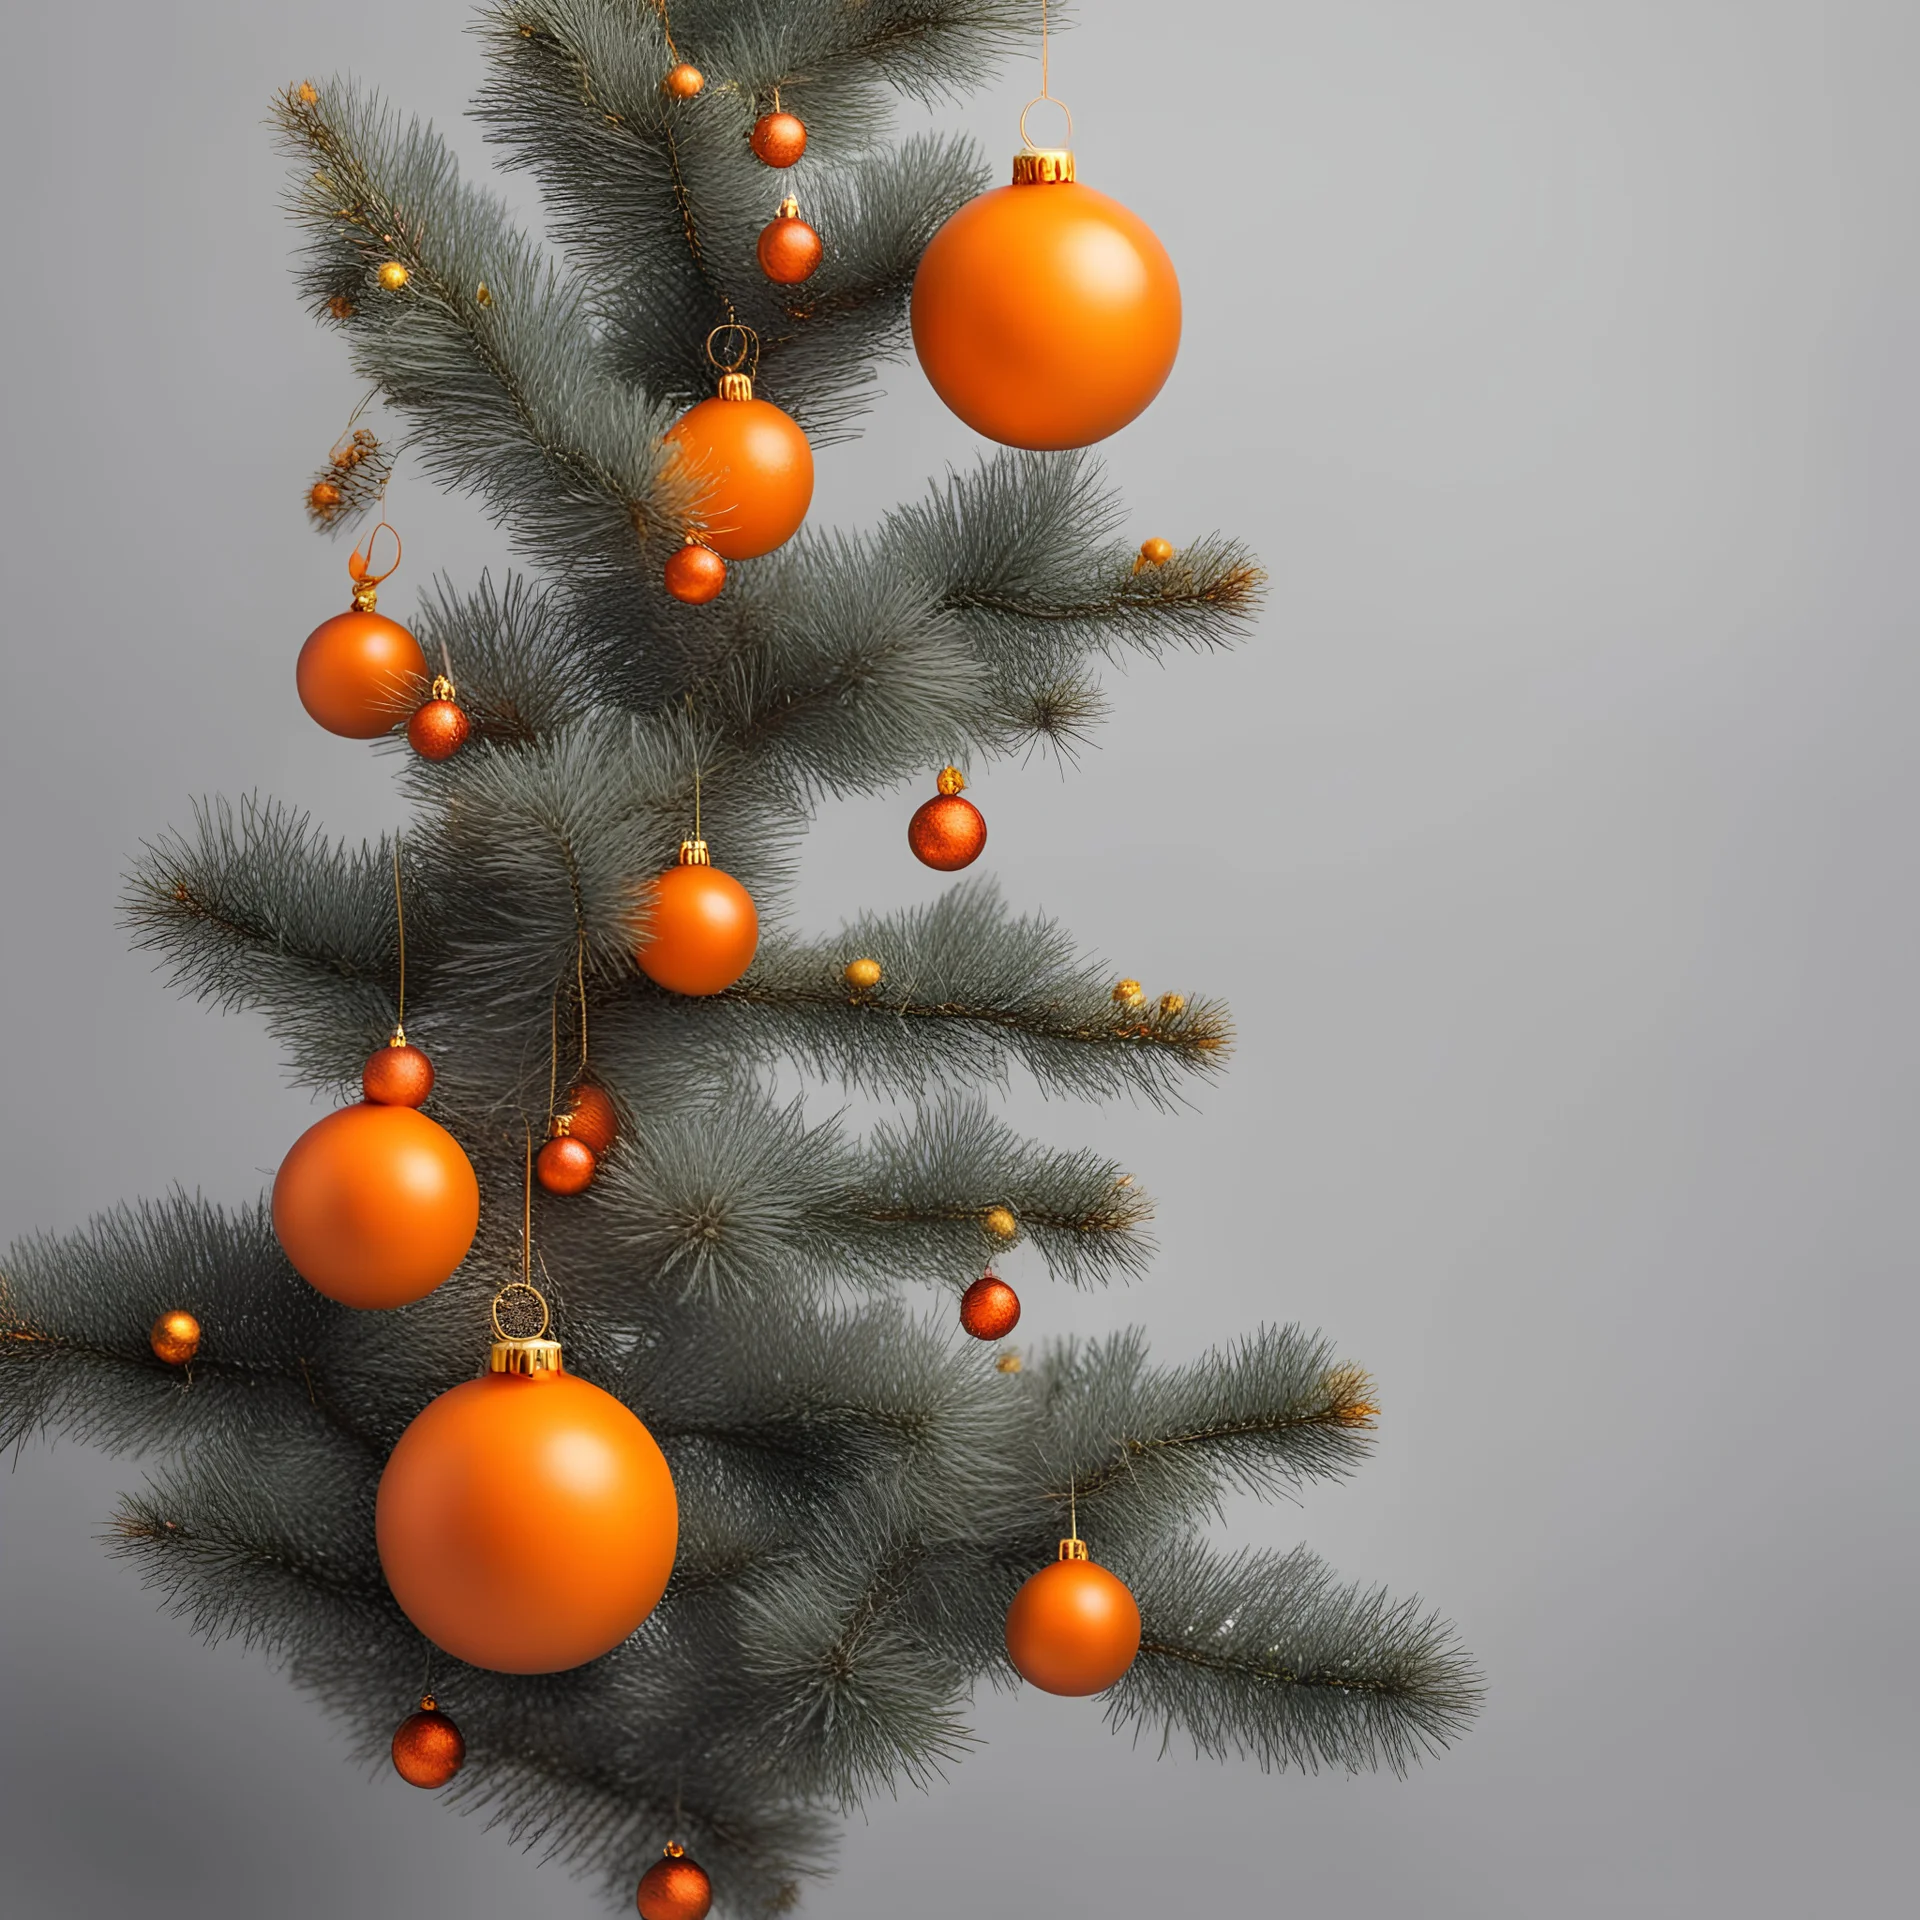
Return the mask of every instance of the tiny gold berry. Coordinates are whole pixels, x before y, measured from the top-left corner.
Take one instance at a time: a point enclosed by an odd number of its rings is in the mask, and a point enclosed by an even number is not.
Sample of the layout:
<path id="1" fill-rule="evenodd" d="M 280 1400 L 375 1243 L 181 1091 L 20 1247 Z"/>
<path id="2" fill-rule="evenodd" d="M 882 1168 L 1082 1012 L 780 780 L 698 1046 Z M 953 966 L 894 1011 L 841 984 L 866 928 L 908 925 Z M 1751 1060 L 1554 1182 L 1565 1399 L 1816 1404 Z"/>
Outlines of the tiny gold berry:
<path id="1" fill-rule="evenodd" d="M 1160 567 L 1172 558 L 1175 550 L 1171 542 L 1159 537 L 1152 537 L 1142 543 L 1133 570 L 1136 575 L 1148 567 Z"/>
<path id="2" fill-rule="evenodd" d="M 1144 1003 L 1144 993 L 1139 980 L 1126 978 L 1117 982 L 1112 989 L 1111 998 L 1117 1004 L 1130 1007 L 1136 1007 Z"/>
<path id="3" fill-rule="evenodd" d="M 183 1366 L 195 1357 L 203 1334 L 196 1316 L 183 1310 L 175 1310 L 162 1315 L 154 1322 L 149 1335 L 150 1347 L 156 1357 L 171 1366 Z"/>
<path id="4" fill-rule="evenodd" d="M 319 96 L 316 88 L 309 82 L 302 81 L 297 90 L 298 99 L 304 104 L 311 105 L 317 102 Z"/>
<path id="5" fill-rule="evenodd" d="M 869 957 L 862 957 L 852 961 L 844 968 L 844 978 L 847 984 L 856 991 L 867 991 L 879 985 L 883 977 L 883 970 L 879 962 Z"/>
<path id="6" fill-rule="evenodd" d="M 477 304 L 484 308 L 492 307 L 493 297 L 489 286 L 484 281 L 477 285 L 475 296 Z"/>
<path id="7" fill-rule="evenodd" d="M 1162 994 L 1158 1003 L 1160 1013 L 1164 1017 L 1172 1017 L 1184 1011 L 1186 1004 L 1185 996 L 1172 992 Z"/>
<path id="8" fill-rule="evenodd" d="M 390 291 L 398 291 L 406 287 L 410 279 L 409 269 L 400 261 L 390 260 L 381 264 L 377 271 L 377 277 L 381 285 Z"/>
<path id="9" fill-rule="evenodd" d="M 983 1224 L 989 1232 L 1003 1239 L 1011 1239 L 1017 1236 L 1019 1229 L 1017 1218 L 1011 1210 L 1003 1205 L 996 1205 L 986 1210 L 982 1218 Z"/>
<path id="10" fill-rule="evenodd" d="M 314 484 L 310 489 L 309 502 L 313 509 L 320 512 L 328 512 L 340 505 L 342 498 L 341 490 L 330 483 L 322 481 Z"/>

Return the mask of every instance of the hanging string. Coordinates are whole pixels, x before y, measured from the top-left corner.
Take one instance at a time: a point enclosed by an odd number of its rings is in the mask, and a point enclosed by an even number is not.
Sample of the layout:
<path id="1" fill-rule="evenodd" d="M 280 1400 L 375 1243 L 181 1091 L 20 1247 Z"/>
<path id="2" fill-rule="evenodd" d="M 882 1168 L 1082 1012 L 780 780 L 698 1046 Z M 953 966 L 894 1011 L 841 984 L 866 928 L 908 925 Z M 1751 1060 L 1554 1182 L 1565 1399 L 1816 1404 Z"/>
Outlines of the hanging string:
<path id="1" fill-rule="evenodd" d="M 531 1290 L 531 1218 L 533 1175 L 533 1154 L 530 1126 L 525 1126 L 524 1204 L 523 1209 L 523 1281 Z"/>
<path id="2" fill-rule="evenodd" d="M 681 62 L 681 56 L 673 38 L 668 15 L 667 0 L 653 0 L 654 6 L 660 17 L 667 48 L 676 63 Z"/>
<path id="3" fill-rule="evenodd" d="M 588 1003 L 584 975 L 585 936 L 583 927 L 578 933 L 576 956 L 576 971 L 579 1010 L 580 1074 L 585 1075 L 588 1062 Z"/>
<path id="4" fill-rule="evenodd" d="M 434 1649 L 430 1639 L 426 1644 L 422 1694 L 423 1699 L 431 1699 L 433 1695 L 432 1678 L 432 1661 Z"/>
<path id="5" fill-rule="evenodd" d="M 1070 1473 L 1070 1538 L 1077 1539 L 1077 1477 Z"/>
<path id="6" fill-rule="evenodd" d="M 393 844 L 393 870 L 398 950 L 398 977 L 395 1039 L 404 1042 L 405 978 L 406 973 L 403 894 L 401 880 L 401 836 L 396 832 Z"/>
<path id="7" fill-rule="evenodd" d="M 550 1076 L 548 1118 L 550 1122 L 555 1114 L 557 1087 L 557 1036 L 558 992 L 552 998 L 550 1009 Z"/>
<path id="8" fill-rule="evenodd" d="M 1027 117 L 1033 106 L 1044 102 L 1058 106 L 1067 120 L 1066 131 L 1068 143 L 1072 138 L 1072 114 L 1066 104 L 1050 93 L 1050 47 L 1048 9 L 1048 0 L 1041 0 L 1041 46 L 1042 88 L 1040 94 L 1027 102 L 1021 113 L 1019 126 L 1022 140 L 1026 150 L 1036 151 L 1035 145 L 1027 129 Z"/>

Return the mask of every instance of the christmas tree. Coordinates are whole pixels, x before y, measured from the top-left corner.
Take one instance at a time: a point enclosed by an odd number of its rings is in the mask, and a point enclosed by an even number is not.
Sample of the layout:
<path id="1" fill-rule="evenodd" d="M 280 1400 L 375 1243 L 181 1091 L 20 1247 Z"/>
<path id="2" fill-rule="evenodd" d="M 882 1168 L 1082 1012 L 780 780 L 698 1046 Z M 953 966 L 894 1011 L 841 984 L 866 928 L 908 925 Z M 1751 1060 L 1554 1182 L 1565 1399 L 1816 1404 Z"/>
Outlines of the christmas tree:
<path id="1" fill-rule="evenodd" d="M 851 435 L 880 361 L 904 352 L 914 272 L 931 238 L 991 177 L 964 141 L 888 137 L 891 94 L 924 101 L 972 84 L 1039 25 L 1019 0 L 506 0 L 484 14 L 493 71 L 478 114 L 544 193 L 556 250 L 526 238 L 423 129 L 345 81 L 291 86 L 275 108 L 295 169 L 302 292 L 429 474 L 484 501 L 525 569 L 425 595 L 409 620 L 458 725 L 395 763 L 409 815 L 380 846 L 339 846 L 285 804 L 217 802 L 149 847 L 129 880 L 127 918 L 188 992 L 263 1014 L 299 1081 L 351 1097 L 401 1024 L 435 1068 L 426 1107 L 479 1176 L 478 1238 L 446 1282 L 393 1312 L 356 1311 L 301 1278 L 267 1203 L 236 1215 L 178 1194 L 12 1250 L 0 1286 L 0 1438 L 53 1429 L 156 1461 L 116 1519 L 117 1544 L 199 1632 L 264 1646 L 378 1753 L 416 1701 L 430 1656 L 376 1545 L 376 1490 L 401 1434 L 487 1354 L 489 1303 L 524 1274 L 539 1282 L 574 1374 L 637 1412 L 672 1466 L 680 1533 L 665 1598 L 611 1653 L 551 1673 L 431 1659 L 431 1685 L 468 1745 L 448 1793 L 630 1895 L 664 1839 L 684 1841 L 730 1913 L 780 1912 L 829 1857 L 839 1812 L 899 1780 L 925 1785 L 964 1750 L 971 1689 L 1009 1681 L 1008 1604 L 1065 1538 L 1084 1537 L 1139 1603 L 1139 1652 L 1102 1698 L 1107 1721 L 1271 1767 L 1402 1768 L 1465 1726 L 1478 1684 L 1450 1629 L 1419 1605 L 1339 1580 L 1309 1552 L 1223 1552 L 1205 1537 L 1229 1492 L 1279 1495 L 1363 1460 L 1377 1414 L 1368 1377 L 1315 1334 L 1276 1326 L 1174 1369 L 1127 1336 L 1025 1356 L 966 1337 L 953 1304 L 1013 1244 L 1071 1286 L 1146 1272 L 1148 1198 L 1117 1164 L 1017 1138 L 990 1099 L 1014 1068 L 1056 1095 L 1165 1101 L 1223 1064 L 1231 1031 L 1220 1005 L 1114 982 L 1054 924 L 965 879 L 925 910 L 876 913 L 823 938 L 785 925 L 780 908 L 800 835 L 822 797 L 930 789 L 937 769 L 1072 744 L 1100 710 L 1100 661 L 1229 644 L 1258 611 L 1260 571 L 1230 539 L 1132 549 L 1093 462 L 1078 452 L 1000 452 L 860 534 L 811 531 L 731 569 L 711 605 L 663 584 L 702 526 L 702 473 L 666 436 L 734 364 L 817 445 Z M 751 966 L 718 991 L 676 992 L 647 969 L 651 879 L 704 839 L 763 920 Z M 394 447 L 363 426 L 312 485 L 316 521 L 361 531 Z M 550 1133 L 575 1142 L 585 1190 L 527 1183 L 528 1155 Z M 774 113 L 804 123 L 804 165 L 771 167 L 750 135 Z M 888 1108 L 863 1136 L 818 1109 L 823 1086 Z"/>

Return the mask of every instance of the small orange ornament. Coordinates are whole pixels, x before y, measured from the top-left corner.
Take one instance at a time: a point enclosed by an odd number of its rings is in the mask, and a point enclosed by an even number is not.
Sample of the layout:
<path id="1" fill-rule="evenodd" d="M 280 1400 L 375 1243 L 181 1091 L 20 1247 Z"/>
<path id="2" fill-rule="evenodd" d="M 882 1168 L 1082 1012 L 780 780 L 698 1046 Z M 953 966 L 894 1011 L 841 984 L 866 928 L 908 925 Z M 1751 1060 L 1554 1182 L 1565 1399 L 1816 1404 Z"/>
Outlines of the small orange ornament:
<path id="1" fill-rule="evenodd" d="M 391 1752 L 394 1768 L 407 1783 L 422 1789 L 436 1789 L 447 1784 L 459 1771 L 465 1756 L 465 1740 L 453 1718 L 439 1710 L 432 1695 L 421 1698 L 420 1708 L 403 1721 L 392 1736 Z"/>
<path id="2" fill-rule="evenodd" d="M 470 719 L 456 701 L 454 684 L 443 674 L 434 676 L 430 689 L 432 697 L 415 711 L 408 722 L 407 737 L 414 751 L 429 761 L 439 762 L 450 758 L 469 737 Z"/>
<path id="3" fill-rule="evenodd" d="M 1161 537 L 1152 537 L 1142 542 L 1132 570 L 1136 576 L 1149 567 L 1159 568 L 1172 559 L 1175 550 L 1171 542 Z"/>
<path id="4" fill-rule="evenodd" d="M 753 154 L 769 167 L 784 169 L 793 166 L 803 154 L 807 143 L 806 129 L 798 116 L 777 110 L 760 116 L 749 135 L 749 143 Z"/>
<path id="5" fill-rule="evenodd" d="M 706 996 L 721 992 L 743 976 L 757 948 L 758 916 L 750 894 L 737 880 L 711 864 L 707 843 L 701 839 L 682 841 L 678 864 L 665 870 L 649 886 L 643 901 L 650 915 L 647 930 L 635 952 L 640 969 L 659 985 L 688 996 Z"/>
<path id="6" fill-rule="evenodd" d="M 439 1394 L 404 1431 L 383 1470 L 376 1501 L 376 1541 L 385 1577 L 402 1611 L 436 1646 L 468 1664 L 506 1673 L 553 1673 L 578 1666 L 619 1646 L 655 1608 L 671 1574 L 677 1545 L 677 1503 L 669 1465 L 643 1423 L 616 1398 L 565 1370 L 559 1343 L 547 1338 L 544 1302 L 540 1333 L 530 1338 L 499 1337 L 490 1351 L 487 1373 Z"/>
<path id="7" fill-rule="evenodd" d="M 363 1069 L 362 1084 L 366 1100 L 377 1104 L 418 1109 L 430 1094 L 436 1077 L 430 1061 L 422 1050 L 406 1042 L 402 1031 L 397 1029 L 390 1042 L 369 1056 Z"/>
<path id="8" fill-rule="evenodd" d="M 559 1114 L 553 1119 L 551 1136 L 541 1147 L 536 1159 L 536 1176 L 544 1190 L 563 1196 L 575 1195 L 585 1190 L 593 1179 L 597 1163 L 594 1151 L 582 1140 L 572 1136 L 569 1115 Z"/>
<path id="9" fill-rule="evenodd" d="M 757 257 L 762 270 L 770 280 L 782 285 L 797 285 L 807 280 L 820 264 L 823 251 L 820 235 L 800 217 L 797 200 L 790 196 L 781 203 L 777 217 L 761 231 L 757 244 Z"/>
<path id="10" fill-rule="evenodd" d="M 1118 202 L 1075 181 L 1071 152 L 1027 150 L 1015 157 L 1013 185 L 985 192 L 959 209 L 935 234 L 919 262 L 911 302 L 911 332 L 922 367 L 943 402 L 975 431 L 1007 445 L 1041 451 L 1086 446 L 1113 434 L 1146 409 L 1172 370 L 1180 339 L 1181 305 L 1177 276 L 1165 249 L 1145 223 Z"/>
<path id="11" fill-rule="evenodd" d="M 990 1273 L 974 1281 L 961 1297 L 960 1316 L 963 1329 L 975 1339 L 986 1341 L 1001 1339 L 1012 1331 L 1020 1319 L 1021 1305 L 1017 1293 L 1009 1284 Z"/>
<path id="12" fill-rule="evenodd" d="M 584 1143 L 596 1155 L 606 1154 L 619 1136 L 618 1114 L 611 1096 L 600 1086 L 590 1081 L 582 1081 L 571 1091 L 566 1109 L 571 1137 Z"/>
<path id="13" fill-rule="evenodd" d="M 329 514 L 340 505 L 342 498 L 341 490 L 330 482 L 320 481 L 311 486 L 308 498 L 310 505 L 317 513 Z"/>
<path id="14" fill-rule="evenodd" d="M 1005 1620 L 1005 1639 L 1013 1664 L 1030 1683 L 1054 1694 L 1077 1696 L 1101 1692 L 1125 1674 L 1138 1651 L 1142 1629 L 1137 1605 L 1123 1581 L 1088 1558 L 1085 1543 L 1076 1537 L 1061 1541 L 1058 1560 L 1030 1577 L 1015 1596 Z"/>
<path id="15" fill-rule="evenodd" d="M 662 1859 L 652 1864 L 640 1879 L 635 1905 L 643 1920 L 704 1920 L 711 1908 L 712 1890 L 709 1876 L 686 1853 L 678 1841 L 666 1845 Z"/>
<path id="16" fill-rule="evenodd" d="M 726 577 L 726 565 L 717 553 L 690 534 L 683 545 L 667 560 L 663 579 L 670 595 L 686 604 L 701 605 L 711 602 L 723 589 Z"/>
<path id="17" fill-rule="evenodd" d="M 951 765 L 938 775 L 938 795 L 919 806 L 910 820 L 907 835 L 910 849 L 923 863 L 942 871 L 955 871 L 970 865 L 984 849 L 988 833 L 983 816 L 973 804 L 961 797 L 965 778 Z"/>
<path id="18" fill-rule="evenodd" d="M 357 549 L 348 565 L 355 586 L 350 609 L 323 622 L 305 641 L 296 664 L 297 689 L 303 706 L 321 727 L 342 737 L 368 739 L 386 734 L 417 700 L 416 684 L 427 679 L 427 662 L 414 636 L 403 626 L 376 612 L 376 588 L 394 569 L 376 575 L 370 569 L 367 555 Z"/>
<path id="19" fill-rule="evenodd" d="M 705 80 L 701 71 L 689 63 L 682 62 L 670 70 L 661 83 L 664 91 L 676 99 L 689 100 L 697 96 L 704 88 Z"/>
<path id="20" fill-rule="evenodd" d="M 704 545 L 726 560 L 749 559 L 770 552 L 792 537 L 804 520 L 813 494 L 814 470 L 810 444 L 798 424 L 778 406 L 754 397 L 751 377 L 737 365 L 723 372 L 716 397 L 697 403 L 672 426 L 665 437 L 704 484 L 697 506 Z"/>
<path id="21" fill-rule="evenodd" d="M 184 1366 L 196 1356 L 202 1337 L 201 1325 L 194 1315 L 184 1310 L 173 1310 L 162 1315 L 154 1322 L 149 1335 L 150 1348 L 156 1357 L 169 1366 Z"/>
<path id="22" fill-rule="evenodd" d="M 351 1307 L 389 1309 L 421 1298 L 447 1278 L 465 1258 L 478 1227 L 479 1191 L 473 1167 L 453 1135 L 411 1107 L 368 1102 L 335 1111 L 306 1130 L 288 1151 L 275 1179 L 271 1203 L 274 1229 L 291 1263 L 318 1291 Z"/>

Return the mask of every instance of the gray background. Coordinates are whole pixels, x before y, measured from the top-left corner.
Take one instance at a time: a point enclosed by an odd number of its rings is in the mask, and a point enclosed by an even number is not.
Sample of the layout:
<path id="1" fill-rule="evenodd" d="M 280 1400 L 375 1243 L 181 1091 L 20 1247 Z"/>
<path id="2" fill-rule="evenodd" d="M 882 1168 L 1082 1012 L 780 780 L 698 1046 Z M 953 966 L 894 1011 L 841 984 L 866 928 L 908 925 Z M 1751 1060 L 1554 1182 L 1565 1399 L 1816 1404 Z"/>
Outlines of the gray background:
<path id="1" fill-rule="evenodd" d="M 1147 216 L 1179 262 L 1189 329 L 1171 386 L 1107 451 L 1140 536 L 1233 528 L 1272 566 L 1271 614 L 1240 654 L 1120 680 L 1113 726 L 1069 781 L 1039 763 L 981 779 L 996 872 L 1148 984 L 1224 991 L 1241 1022 L 1235 1072 L 1186 1116 L 1014 1104 L 1047 1133 L 1118 1149 L 1163 1203 L 1154 1283 L 1113 1299 L 1028 1289 L 1033 1335 L 1144 1319 L 1171 1358 L 1266 1315 L 1321 1323 L 1380 1376 L 1387 1408 L 1378 1460 L 1350 1486 L 1231 1518 L 1242 1538 L 1311 1541 L 1344 1570 L 1424 1592 L 1459 1620 L 1492 1682 L 1478 1730 L 1411 1780 L 1273 1779 L 1112 1741 L 1092 1707 L 1031 1694 L 982 1701 L 983 1748 L 941 1791 L 875 1806 L 809 1911 L 847 1916 L 1310 1911 L 1357 1916 L 1809 1915 L 1898 1900 L 1914 1800 L 1913 1207 L 1914 507 L 1918 10 L 1907 0 L 1375 0 L 1179 9 L 1115 0 L 1058 47 L 1056 88 L 1078 108 L 1082 173 Z M 180 1181 L 227 1200 L 255 1192 L 312 1108 L 284 1087 L 258 1024 L 177 1005 L 113 925 L 126 852 L 204 791 L 275 790 L 352 836 L 396 818 L 387 767 L 306 723 L 291 690 L 297 643 L 343 597 L 343 558 L 305 531 L 299 491 L 356 396 L 337 351 L 290 299 L 264 110 L 272 86 L 351 67 L 482 150 L 458 115 L 479 68 L 455 0 L 119 4 L 11 10 L 0 114 L 6 190 L 5 379 L 4 1123 L 0 1239 Z M 11 1916 L 590 1915 L 597 1897 L 396 1782 L 344 1766 L 340 1735 L 255 1656 L 203 1649 L 98 1551 L 94 1532 L 138 1467 L 37 1445 L 0 1484 L 0 1849 Z M 902 366 L 865 442 L 823 455 L 817 521 L 863 522 L 976 445 Z M 798 911 L 812 925 L 941 886 L 903 851 L 904 795 L 833 810 L 815 836 Z M 403 472 L 393 501 L 410 543 L 397 612 L 435 566 L 466 580 L 502 549 L 475 512 Z M 965 111 L 999 155 L 1028 86 L 1010 80 Z"/>

